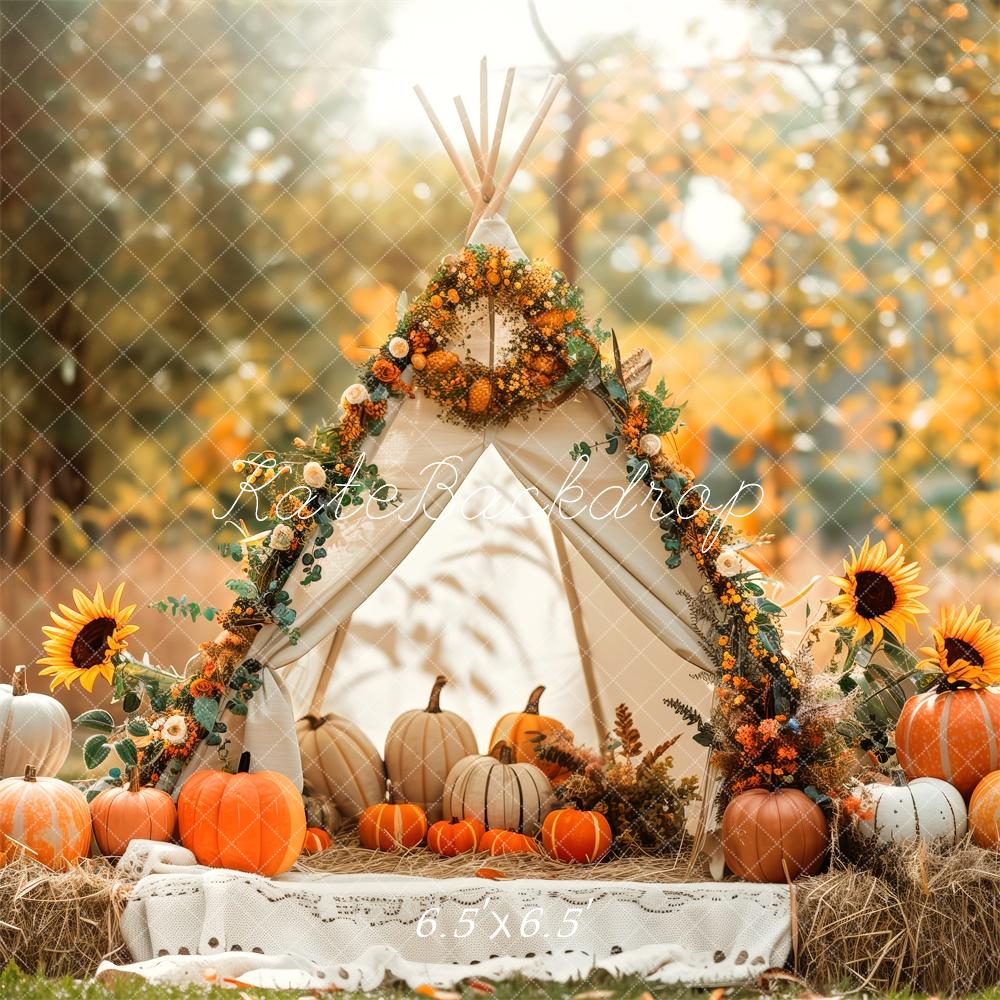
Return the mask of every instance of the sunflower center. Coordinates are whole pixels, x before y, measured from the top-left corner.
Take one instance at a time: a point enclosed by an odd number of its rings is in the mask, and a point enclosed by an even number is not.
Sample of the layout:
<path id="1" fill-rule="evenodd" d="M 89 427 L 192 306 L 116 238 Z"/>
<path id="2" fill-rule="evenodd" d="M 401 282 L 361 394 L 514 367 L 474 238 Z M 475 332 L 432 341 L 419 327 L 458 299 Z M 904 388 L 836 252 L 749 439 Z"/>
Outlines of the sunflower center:
<path id="1" fill-rule="evenodd" d="M 81 670 L 87 669 L 102 663 L 107 651 L 107 643 L 116 629 L 116 619 L 107 617 L 91 619 L 81 628 L 72 645 L 71 658 L 75 668 Z"/>
<path id="2" fill-rule="evenodd" d="M 896 592 L 894 586 L 886 576 L 878 572 L 866 570 L 857 572 L 855 576 L 856 584 L 855 591 L 857 610 L 860 615 L 867 619 L 874 619 L 892 610 L 896 602 Z"/>
<path id="3" fill-rule="evenodd" d="M 961 659 L 976 667 L 984 665 L 984 659 L 980 652 L 971 644 L 960 638 L 949 637 L 945 639 L 944 645 L 947 661 L 950 666 Z"/>

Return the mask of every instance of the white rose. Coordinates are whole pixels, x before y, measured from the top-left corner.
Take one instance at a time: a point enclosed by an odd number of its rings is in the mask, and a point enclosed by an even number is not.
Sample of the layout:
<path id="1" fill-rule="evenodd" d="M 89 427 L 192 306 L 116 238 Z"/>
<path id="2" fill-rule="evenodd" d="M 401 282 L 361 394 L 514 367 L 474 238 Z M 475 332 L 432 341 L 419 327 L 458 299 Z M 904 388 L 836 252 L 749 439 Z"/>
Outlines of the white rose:
<path id="1" fill-rule="evenodd" d="M 406 358 L 409 353 L 409 342 L 404 338 L 396 336 L 389 341 L 388 348 L 389 353 L 395 358 L 400 359 Z"/>
<path id="2" fill-rule="evenodd" d="M 285 524 L 279 524 L 272 530 L 270 538 L 270 549 L 278 551 L 284 551 L 289 549 L 294 537 L 294 532 L 292 528 Z"/>
<path id="3" fill-rule="evenodd" d="M 341 402 L 353 405 L 361 405 L 369 399 L 368 391 L 364 385 L 360 383 L 354 383 L 345 390 L 341 398 Z"/>
<path id="4" fill-rule="evenodd" d="M 326 473 L 321 464 L 315 461 L 310 461 L 303 467 L 303 480 L 307 486 L 318 489 L 326 485 Z"/>
<path id="5" fill-rule="evenodd" d="M 716 568 L 721 575 L 728 578 L 732 577 L 742 572 L 742 561 L 736 550 L 727 547 L 720 552 L 716 559 Z"/>
<path id="6" fill-rule="evenodd" d="M 187 740 L 187 724 L 185 718 L 181 715 L 173 715 L 165 720 L 162 726 L 161 734 L 163 739 L 168 743 L 175 745 L 181 745 Z"/>
<path id="7" fill-rule="evenodd" d="M 659 454 L 662 448 L 662 443 L 660 437 L 655 434 L 650 433 L 644 435 L 640 438 L 638 447 L 640 452 L 645 455 L 651 457 Z"/>

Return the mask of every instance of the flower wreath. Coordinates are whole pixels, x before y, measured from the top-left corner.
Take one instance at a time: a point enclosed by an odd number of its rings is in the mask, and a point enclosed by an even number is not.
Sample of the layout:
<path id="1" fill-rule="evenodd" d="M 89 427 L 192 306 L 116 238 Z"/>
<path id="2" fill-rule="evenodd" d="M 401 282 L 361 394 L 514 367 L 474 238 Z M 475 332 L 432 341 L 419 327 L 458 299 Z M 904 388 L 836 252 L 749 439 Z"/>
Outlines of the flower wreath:
<path id="1" fill-rule="evenodd" d="M 450 420 L 472 427 L 507 423 L 573 383 L 574 359 L 567 347 L 572 337 L 590 337 L 581 317 L 582 293 L 560 273 L 542 262 L 513 259 L 504 248 L 485 245 L 469 245 L 458 254 L 446 256 L 427 287 L 404 312 L 388 351 L 407 349 L 416 385 L 429 397 L 439 401 Z M 493 367 L 468 355 L 463 361 L 453 349 L 463 335 L 462 310 L 485 300 L 491 312 L 517 321 L 510 343 Z M 376 358 L 370 370 L 379 379 L 396 367 L 389 359 Z"/>

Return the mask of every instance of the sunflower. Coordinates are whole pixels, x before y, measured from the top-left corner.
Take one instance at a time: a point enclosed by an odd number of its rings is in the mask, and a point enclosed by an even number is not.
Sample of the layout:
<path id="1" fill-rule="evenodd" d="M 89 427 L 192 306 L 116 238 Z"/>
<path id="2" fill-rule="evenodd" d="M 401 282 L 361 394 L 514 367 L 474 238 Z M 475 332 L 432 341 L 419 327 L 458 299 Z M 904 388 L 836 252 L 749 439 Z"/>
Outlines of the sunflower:
<path id="1" fill-rule="evenodd" d="M 994 626 L 990 619 L 980 617 L 980 605 L 970 610 L 963 608 L 945 608 L 932 632 L 934 646 L 920 649 L 926 658 L 919 663 L 920 669 L 940 671 L 949 686 L 983 688 L 1000 684 L 1000 624 Z"/>
<path id="2" fill-rule="evenodd" d="M 46 667 L 39 673 L 52 676 L 51 691 L 63 683 L 68 689 L 77 678 L 86 691 L 92 691 L 97 677 L 102 676 L 110 683 L 114 674 L 113 656 L 125 648 L 127 637 L 138 630 L 138 626 L 127 624 L 135 609 L 135 605 L 123 608 L 119 605 L 125 584 L 120 584 L 109 605 L 105 600 L 101 586 L 97 585 L 93 599 L 78 590 L 73 591 L 76 609 L 59 604 L 61 615 L 51 611 L 53 626 L 42 626 L 49 639 L 44 644 L 46 656 L 37 662 Z"/>
<path id="3" fill-rule="evenodd" d="M 875 644 L 881 641 L 884 630 L 901 642 L 905 640 L 905 631 L 908 623 L 916 624 L 916 616 L 929 610 L 917 598 L 927 592 L 928 588 L 914 583 L 920 569 L 916 563 L 905 564 L 902 545 L 890 556 L 883 540 L 872 547 L 867 537 L 858 555 L 850 548 L 850 559 L 844 559 L 844 578 L 830 577 L 841 589 L 840 595 L 829 601 L 830 607 L 840 611 L 830 626 L 855 629 L 859 639 L 871 632 Z"/>

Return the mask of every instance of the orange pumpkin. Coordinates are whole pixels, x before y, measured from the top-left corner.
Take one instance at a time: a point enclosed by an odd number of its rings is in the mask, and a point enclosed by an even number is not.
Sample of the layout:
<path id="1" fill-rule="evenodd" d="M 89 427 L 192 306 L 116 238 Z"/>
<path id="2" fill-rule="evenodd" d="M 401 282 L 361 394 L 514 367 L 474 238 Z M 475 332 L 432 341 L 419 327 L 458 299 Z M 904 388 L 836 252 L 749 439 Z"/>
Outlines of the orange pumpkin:
<path id="1" fill-rule="evenodd" d="M 829 830 L 826 818 L 817 804 L 798 789 L 783 789 L 773 792 L 763 789 L 754 789 L 735 796 L 724 811 L 722 826 L 722 842 L 726 863 L 736 876 L 747 881 L 781 883 L 799 876 L 816 874 L 822 866 L 829 843 Z"/>
<path id="2" fill-rule="evenodd" d="M 275 772 L 249 773 L 250 755 L 244 751 L 236 774 L 213 770 L 196 771 L 185 783 L 178 798 L 178 825 L 182 844 L 194 853 L 200 864 L 272 876 L 288 871 L 301 854 L 306 832 L 305 813 L 301 793 L 285 775 Z"/>
<path id="3" fill-rule="evenodd" d="M 486 832 L 482 824 L 474 819 L 453 819 L 450 821 L 442 820 L 432 824 L 427 833 L 427 845 L 430 850 L 444 857 L 452 857 L 477 850 L 480 840 Z"/>
<path id="4" fill-rule="evenodd" d="M 573 736 L 559 720 L 539 714 L 540 698 L 546 687 L 541 684 L 531 692 L 525 709 L 521 712 L 506 713 L 497 723 L 488 745 L 492 747 L 502 740 L 512 747 L 515 762 L 533 763 L 554 783 L 568 776 L 570 772 L 557 764 L 538 760 L 535 740 L 539 734 L 545 736 L 559 732 L 565 732 L 571 740 Z"/>
<path id="5" fill-rule="evenodd" d="M 544 820 L 541 833 L 543 846 L 551 857 L 562 862 L 593 863 L 601 860 L 608 852 L 612 843 L 612 833 L 606 817 L 599 812 L 570 809 L 558 809 L 548 814 Z"/>
<path id="6" fill-rule="evenodd" d="M 987 849 L 1000 849 L 1000 769 L 986 776 L 976 787 L 970 800 L 968 816 L 969 825 L 974 841 L 980 846 Z"/>
<path id="7" fill-rule="evenodd" d="M 494 840 L 501 834 L 507 832 L 499 828 L 487 829 L 479 840 L 478 847 L 478 853 L 490 853 Z"/>
<path id="8" fill-rule="evenodd" d="M 374 850 L 390 851 L 415 847 L 423 841 L 428 828 L 426 813 L 421 806 L 408 803 L 385 802 L 365 808 L 360 817 L 358 831 L 362 846 Z M 391 797 L 393 791 L 391 786 L 387 794 Z"/>
<path id="9" fill-rule="evenodd" d="M 138 768 L 132 768 L 128 786 L 106 788 L 89 803 L 95 840 L 102 854 L 121 857 L 131 840 L 148 840 L 169 842 L 174 834 L 177 816 L 173 799 L 167 792 L 149 787 L 140 787 Z"/>
<path id="10" fill-rule="evenodd" d="M 534 837 L 510 831 L 496 830 L 490 842 L 490 856 L 499 856 L 513 854 L 531 854 L 538 855 L 542 853 L 540 845 Z"/>
<path id="11" fill-rule="evenodd" d="M 898 760 L 907 778 L 936 777 L 954 785 L 966 799 L 985 776 L 1000 766 L 1000 693 L 979 689 L 966 688 L 957 690 L 929 691 L 906 700 L 896 726 L 895 734 Z"/>
<path id="12" fill-rule="evenodd" d="M 75 864 L 89 853 L 91 842 L 91 818 L 85 796 L 75 787 L 54 777 L 38 777 L 34 766 L 28 765 L 23 778 L 13 777 L 0 781 L 0 846 L 7 855 L 23 848 L 32 857 L 51 869 L 61 870 Z"/>
<path id="13" fill-rule="evenodd" d="M 315 827 L 307 827 L 302 853 L 309 854 L 319 853 L 328 849 L 332 846 L 333 840 L 329 833 L 323 828 Z"/>

